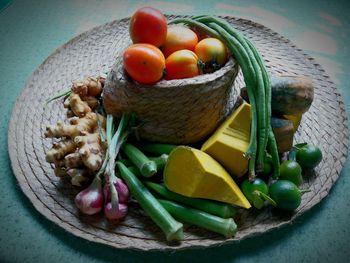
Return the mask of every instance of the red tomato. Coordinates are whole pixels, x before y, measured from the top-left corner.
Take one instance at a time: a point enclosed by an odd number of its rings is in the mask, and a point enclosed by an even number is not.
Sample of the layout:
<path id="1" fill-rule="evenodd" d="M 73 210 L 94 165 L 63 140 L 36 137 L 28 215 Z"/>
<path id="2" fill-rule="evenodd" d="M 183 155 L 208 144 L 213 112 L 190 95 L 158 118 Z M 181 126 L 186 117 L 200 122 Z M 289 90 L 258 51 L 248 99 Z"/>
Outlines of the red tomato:
<path id="1" fill-rule="evenodd" d="M 227 54 L 225 45 L 219 40 L 215 38 L 205 38 L 198 43 L 195 48 L 195 52 L 198 57 L 202 62 L 207 63 L 215 63 L 220 66 L 224 65 L 226 63 L 227 59 Z"/>
<path id="2" fill-rule="evenodd" d="M 180 50 L 171 54 L 166 60 L 166 71 L 167 73 L 165 77 L 167 80 L 176 79 L 180 79 L 193 77 L 199 75 L 200 72 L 198 66 L 198 58 L 195 53 L 189 50 Z"/>
<path id="3" fill-rule="evenodd" d="M 161 48 L 165 56 L 166 57 L 167 57 L 174 52 L 179 50 L 186 49 L 193 51 L 195 47 L 198 42 L 198 38 L 195 32 L 188 28 L 183 26 L 173 26 L 168 28 L 168 30 L 165 42 L 162 46 Z"/>
<path id="4" fill-rule="evenodd" d="M 167 33 L 167 21 L 164 15 L 158 10 L 151 7 L 145 7 L 137 10 L 134 14 L 131 19 L 130 23 L 129 32 L 133 43 L 148 43 L 160 47 L 165 41 Z"/>
<path id="5" fill-rule="evenodd" d="M 148 44 L 134 44 L 127 48 L 124 52 L 123 58 L 124 62 L 124 67 L 127 72 L 132 78 L 140 83 L 145 84 L 152 84 L 158 81 L 162 78 L 165 66 L 165 60 L 164 56 L 160 50 L 156 47 L 152 45 Z"/>

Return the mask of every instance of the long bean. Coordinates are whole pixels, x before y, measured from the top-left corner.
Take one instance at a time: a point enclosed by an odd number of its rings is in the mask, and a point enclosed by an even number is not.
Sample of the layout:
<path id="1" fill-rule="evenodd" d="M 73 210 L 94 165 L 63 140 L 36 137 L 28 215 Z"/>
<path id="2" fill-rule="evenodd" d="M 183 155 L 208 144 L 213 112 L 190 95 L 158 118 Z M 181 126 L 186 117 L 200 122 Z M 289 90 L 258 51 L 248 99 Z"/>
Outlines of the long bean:
<path id="1" fill-rule="evenodd" d="M 208 24 L 209 25 L 214 23 L 218 25 L 235 39 L 237 39 L 246 50 L 254 68 L 256 75 L 256 88 L 255 92 L 256 96 L 256 103 L 259 110 L 257 113 L 258 131 L 257 157 L 258 162 L 257 163 L 258 169 L 260 172 L 263 168 L 263 159 L 265 152 L 268 136 L 269 125 L 267 126 L 266 119 L 268 118 L 266 110 L 266 104 L 265 83 L 263 73 L 263 69 L 261 66 L 261 62 L 260 58 L 256 53 L 255 47 L 252 48 L 246 38 L 237 31 L 233 29 L 231 25 L 225 21 L 214 17 L 207 16 L 205 17 L 201 17 L 197 20 Z"/>
<path id="2" fill-rule="evenodd" d="M 279 176 L 279 170 L 280 164 L 278 152 L 276 141 L 272 130 L 271 128 L 269 132 L 269 136 L 268 145 L 269 151 L 272 157 L 273 171 L 273 178 L 277 179 Z"/>
<path id="3" fill-rule="evenodd" d="M 242 69 L 242 72 L 247 85 L 247 90 L 252 110 L 252 117 L 250 138 L 250 142 L 246 153 L 246 157 L 249 158 L 249 173 L 250 177 L 255 177 L 255 165 L 257 146 L 257 123 L 258 115 L 256 99 L 254 88 L 256 85 L 256 73 L 253 66 L 251 61 L 246 51 L 243 47 L 238 41 L 238 40 L 232 37 L 224 30 L 217 24 L 212 23 L 208 25 L 222 35 L 225 40 L 226 44 L 235 56 Z"/>
<path id="4" fill-rule="evenodd" d="M 242 36 L 239 32 L 235 31 L 229 23 L 223 20 L 208 16 L 201 16 L 198 18 L 194 18 L 198 21 L 203 22 L 207 24 L 213 23 L 217 23 L 219 25 L 231 35 L 239 40 L 246 49 L 249 55 L 255 57 L 252 60 L 254 65 L 260 69 L 257 73 L 257 84 L 258 88 L 257 97 L 257 103 L 259 110 L 258 119 L 259 139 L 257 157 L 257 163 L 258 169 L 262 170 L 265 151 L 268 141 L 269 136 L 269 132 L 271 129 L 270 125 L 271 107 L 271 84 L 264 61 L 254 45 L 246 38 Z M 259 74 L 261 71 L 261 75 Z"/>
<path id="5" fill-rule="evenodd" d="M 219 35 L 222 40 L 226 43 L 230 50 L 235 56 L 240 66 L 241 66 L 243 75 L 247 85 L 247 89 L 248 95 L 250 99 L 250 103 L 252 107 L 252 117 L 250 138 L 250 142 L 247 150 L 245 155 L 249 160 L 249 173 L 254 176 L 255 172 L 255 163 L 257 144 L 257 135 L 256 131 L 257 127 L 257 115 L 256 102 L 255 95 L 253 89 L 256 85 L 256 74 L 253 66 L 249 56 L 246 50 L 242 45 L 237 39 L 232 37 L 224 30 L 218 25 L 213 23 L 208 26 L 202 23 L 195 21 L 191 19 L 175 19 L 169 23 L 185 23 L 191 26 L 195 26 L 200 27 L 204 29 L 210 34 L 214 36 Z"/>
<path id="6" fill-rule="evenodd" d="M 265 139 L 262 144 L 260 148 L 258 148 L 257 161 L 257 166 L 261 169 L 263 169 L 263 165 L 264 161 L 265 151 L 268 141 L 269 135 L 269 131 L 271 128 L 270 120 L 271 118 L 271 83 L 270 78 L 267 72 L 267 69 L 263 60 L 263 59 L 260 54 L 250 40 L 246 38 L 246 41 L 251 50 L 252 50 L 261 70 L 264 84 L 265 96 L 265 104 L 262 106 L 265 106 L 265 128 L 266 126 L 265 135 Z"/>
<path id="7" fill-rule="evenodd" d="M 278 152 L 276 157 L 277 145 L 270 125 L 271 107 L 271 83 L 264 61 L 254 45 L 249 40 L 236 30 L 225 20 L 210 16 L 201 15 L 188 19 L 182 20 L 187 25 L 200 27 L 210 34 L 214 37 L 220 36 L 219 38 L 223 40 L 236 58 L 242 69 L 244 79 L 247 85 L 248 96 L 252 107 L 252 115 L 250 141 L 246 155 L 249 159 L 249 172 L 250 178 L 255 177 L 255 163 L 257 166 L 258 170 L 262 170 L 266 147 L 269 146 L 275 165 L 279 162 Z M 175 20 L 175 24 L 182 21 L 180 20 Z"/>
<path id="8" fill-rule="evenodd" d="M 217 38 L 221 40 L 223 40 L 223 39 L 220 34 L 217 33 L 217 32 L 206 25 L 189 18 L 179 18 L 172 20 L 168 23 L 171 24 L 177 24 L 181 23 L 195 27 L 211 35 L 212 37 Z"/>

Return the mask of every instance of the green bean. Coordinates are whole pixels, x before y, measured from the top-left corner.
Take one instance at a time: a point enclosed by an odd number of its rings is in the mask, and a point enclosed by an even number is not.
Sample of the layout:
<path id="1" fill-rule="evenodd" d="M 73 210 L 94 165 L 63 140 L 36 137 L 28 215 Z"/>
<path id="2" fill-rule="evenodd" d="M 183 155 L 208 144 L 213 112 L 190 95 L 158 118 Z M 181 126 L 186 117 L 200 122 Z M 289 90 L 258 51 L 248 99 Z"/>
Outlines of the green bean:
<path id="1" fill-rule="evenodd" d="M 246 153 L 246 157 L 249 158 L 249 173 L 251 177 L 255 177 L 255 166 L 257 143 L 257 120 L 258 118 L 257 113 L 257 109 L 256 100 L 253 88 L 256 84 L 256 77 L 252 76 L 255 72 L 246 50 L 243 47 L 236 39 L 232 37 L 224 30 L 220 26 L 213 23 L 209 25 L 209 26 L 218 32 L 225 40 L 226 44 L 235 56 L 242 69 L 242 73 L 247 84 L 247 90 L 252 110 L 252 117 L 250 138 L 250 142 Z"/>
<path id="2" fill-rule="evenodd" d="M 232 28 L 232 25 L 231 25 L 227 22 L 224 20 L 210 16 L 206 16 L 196 19 L 196 21 L 201 22 L 205 24 L 212 23 L 214 23 L 221 27 L 224 30 L 230 35 L 234 37 L 243 47 L 247 52 L 250 59 L 254 58 L 254 56 L 248 45 L 245 40 L 244 36 L 240 33 Z"/>
<path id="3" fill-rule="evenodd" d="M 279 176 L 279 170 L 280 164 L 278 152 L 276 141 L 272 129 L 269 129 L 269 136 L 268 145 L 269 151 L 272 157 L 273 171 L 273 178 L 277 179 Z"/>
<path id="4" fill-rule="evenodd" d="M 249 160 L 249 171 L 250 177 L 254 177 L 255 173 L 255 161 L 257 157 L 258 170 L 263 169 L 263 162 L 266 149 L 268 142 L 272 152 L 276 147 L 274 135 L 269 133 L 272 131 L 270 123 L 271 109 L 271 83 L 264 61 L 255 47 L 251 42 L 237 31 L 233 29 L 229 23 L 221 19 L 210 16 L 201 15 L 191 18 L 197 21 L 189 19 L 181 20 L 190 25 L 197 25 L 207 31 L 211 31 L 213 36 L 219 35 L 234 55 L 241 67 L 247 86 L 248 95 L 252 108 L 252 115 L 250 141 L 246 155 Z M 216 34 L 212 33 L 214 29 Z M 274 162 L 279 162 L 279 159 Z"/>
<path id="5" fill-rule="evenodd" d="M 254 68 L 255 67 L 257 79 L 257 104 L 259 109 L 258 116 L 258 122 L 259 138 L 257 157 L 257 165 L 259 170 L 263 170 L 263 162 L 268 139 L 268 135 L 270 127 L 271 105 L 271 85 L 269 77 L 265 66 L 262 58 L 259 53 L 256 49 L 254 45 L 246 38 L 242 36 L 239 32 L 235 31 L 230 24 L 223 20 L 208 16 L 206 17 L 202 16 L 196 20 L 206 23 L 216 23 L 219 25 L 231 35 L 236 38 L 240 41 L 242 45 L 246 48 L 248 53 L 251 58 Z"/>
<path id="6" fill-rule="evenodd" d="M 211 24 L 210 26 L 207 26 L 202 23 L 189 19 L 175 19 L 169 23 L 186 23 L 192 26 L 197 26 L 202 28 L 208 32 L 213 35 L 219 35 L 222 40 L 224 41 L 236 58 L 241 67 L 244 78 L 247 84 L 247 91 L 252 109 L 252 118 L 251 125 L 250 142 L 247 150 L 245 156 L 249 159 L 250 165 L 250 173 L 255 169 L 255 160 L 257 144 L 256 134 L 257 120 L 257 111 L 256 107 L 254 91 L 252 90 L 255 85 L 256 78 L 254 69 L 251 62 L 249 57 L 245 49 L 237 39 L 233 38 L 225 31 L 219 26 L 215 24 Z"/>
<path id="7" fill-rule="evenodd" d="M 203 17 L 197 20 L 204 22 L 216 23 L 229 33 L 232 37 L 237 39 L 247 51 L 249 58 L 250 58 L 256 74 L 256 103 L 259 110 L 257 113 L 258 130 L 258 134 L 257 138 L 258 142 L 257 146 L 258 170 L 263 170 L 263 159 L 266 147 L 268 136 L 266 122 L 266 105 L 265 82 L 264 84 L 262 69 L 259 64 L 259 59 L 254 52 L 255 48 L 252 49 L 247 40 L 247 39 L 238 32 L 234 30 L 230 24 L 223 20 L 212 17 Z"/>
<path id="8" fill-rule="evenodd" d="M 221 40 L 223 40 L 223 38 L 214 30 L 202 23 L 201 23 L 189 18 L 178 18 L 173 20 L 172 20 L 168 23 L 171 24 L 177 24 L 181 23 L 195 27 L 211 35 L 212 37 L 217 38 Z"/>
<path id="9" fill-rule="evenodd" d="M 264 93 L 265 98 L 262 104 L 262 108 L 264 108 L 264 113 L 265 117 L 263 121 L 264 121 L 264 133 L 259 135 L 264 136 L 264 140 L 259 142 L 257 157 L 257 165 L 258 169 L 263 170 L 265 152 L 268 140 L 269 133 L 268 131 L 270 127 L 271 109 L 271 85 L 269 77 L 267 73 L 266 67 L 262 58 L 254 45 L 246 38 L 246 42 L 252 51 L 261 70 L 263 83 Z M 261 93 L 259 96 L 263 96 Z"/>

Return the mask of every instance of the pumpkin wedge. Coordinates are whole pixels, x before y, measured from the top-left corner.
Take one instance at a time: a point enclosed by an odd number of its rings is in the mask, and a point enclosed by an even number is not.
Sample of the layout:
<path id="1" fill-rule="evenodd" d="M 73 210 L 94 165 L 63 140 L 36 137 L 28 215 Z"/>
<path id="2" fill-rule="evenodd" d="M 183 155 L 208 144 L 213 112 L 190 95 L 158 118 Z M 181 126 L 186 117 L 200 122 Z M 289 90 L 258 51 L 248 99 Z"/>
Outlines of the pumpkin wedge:
<path id="1" fill-rule="evenodd" d="M 245 102 L 237 108 L 224 122 L 208 140 L 202 146 L 201 150 L 207 153 L 220 163 L 231 175 L 238 178 L 244 175 L 248 169 L 248 161 L 244 156 L 244 155 L 248 148 L 250 136 L 251 106 Z"/>
<path id="2" fill-rule="evenodd" d="M 231 177 L 223 167 L 215 160 L 212 157 L 200 150 L 185 146 L 177 146 L 170 154 L 164 170 L 164 183 L 169 190 L 188 197 L 193 197 L 209 199 L 224 202 L 249 209 L 251 206 L 249 202 Z"/>

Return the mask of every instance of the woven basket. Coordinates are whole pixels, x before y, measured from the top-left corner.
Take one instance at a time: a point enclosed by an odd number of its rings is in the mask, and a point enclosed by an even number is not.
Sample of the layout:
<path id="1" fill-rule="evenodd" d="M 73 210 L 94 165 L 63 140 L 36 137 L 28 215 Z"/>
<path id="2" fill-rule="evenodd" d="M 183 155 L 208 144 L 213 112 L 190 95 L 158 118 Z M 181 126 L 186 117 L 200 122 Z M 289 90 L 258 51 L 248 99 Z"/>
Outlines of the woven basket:
<path id="1" fill-rule="evenodd" d="M 231 104 L 232 86 L 238 71 L 238 66 L 233 59 L 229 60 L 224 67 L 210 74 L 205 74 L 191 78 L 167 81 L 163 80 L 153 85 L 145 85 L 137 84 L 128 78 L 124 72 L 121 53 L 109 73 L 105 84 L 104 93 L 104 105 L 106 112 L 119 117 L 124 112 L 133 112 L 137 114 L 138 118 L 142 125 L 138 131 L 138 136 L 143 139 L 151 141 L 166 143 L 183 144 L 193 143 L 202 139 L 211 134 L 223 119 L 227 111 L 230 111 Z"/>
<path id="2" fill-rule="evenodd" d="M 131 202 L 127 218 L 119 224 L 109 223 L 102 215 L 88 216 L 82 215 L 74 205 L 74 198 L 79 190 L 75 188 L 67 181 L 55 177 L 52 167 L 45 160 L 45 152 L 52 146 L 52 141 L 44 138 L 45 126 L 65 118 L 65 112 L 61 101 L 55 101 L 43 108 L 46 99 L 66 89 L 72 81 L 82 79 L 87 76 L 110 71 L 115 61 L 115 56 L 128 38 L 128 27 L 129 19 L 118 20 L 95 28 L 76 37 L 50 55 L 36 70 L 26 84 L 14 107 L 8 133 L 8 145 L 13 171 L 22 190 L 39 212 L 45 217 L 54 222 L 67 231 L 75 235 L 91 241 L 109 245 L 118 248 L 127 248 L 145 250 L 174 250 L 188 248 L 221 245 L 274 229 L 290 222 L 320 202 L 328 193 L 340 174 L 348 153 L 348 131 L 346 115 L 342 98 L 334 84 L 318 64 L 289 41 L 266 27 L 247 20 L 225 17 L 225 19 L 246 36 L 253 41 L 264 58 L 271 74 L 293 74 L 310 76 L 315 86 L 314 102 L 308 112 L 303 115 L 302 122 L 295 137 L 295 143 L 305 141 L 318 145 L 323 151 L 323 160 L 314 173 L 308 176 L 301 187 L 312 191 L 303 195 L 301 204 L 295 212 L 287 215 L 271 209 L 240 211 L 235 219 L 239 230 L 233 239 L 225 239 L 218 235 L 193 226 L 185 228 L 185 240 L 180 244 L 168 244 L 161 231 L 140 208 L 137 203 Z M 233 96 L 245 85 L 240 72 L 234 83 Z"/>

